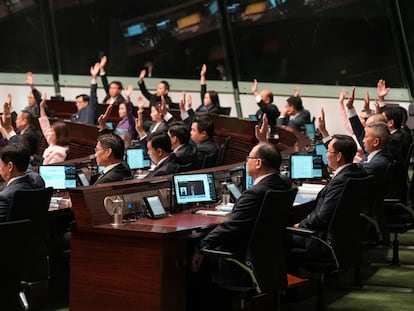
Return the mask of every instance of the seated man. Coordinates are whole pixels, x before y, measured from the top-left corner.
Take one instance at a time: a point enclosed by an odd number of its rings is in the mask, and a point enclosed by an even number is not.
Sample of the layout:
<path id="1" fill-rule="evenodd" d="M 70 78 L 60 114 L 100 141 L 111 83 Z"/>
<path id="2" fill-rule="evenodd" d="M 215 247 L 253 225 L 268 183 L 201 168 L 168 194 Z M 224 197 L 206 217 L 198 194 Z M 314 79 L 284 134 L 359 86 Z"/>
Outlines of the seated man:
<path id="1" fill-rule="evenodd" d="M 150 177 L 168 175 L 173 174 L 177 172 L 179 166 L 176 161 L 176 154 L 171 151 L 171 141 L 169 136 L 165 133 L 156 133 L 150 134 L 147 138 L 147 152 L 152 162 L 156 164 L 155 168 L 145 177 Z"/>
<path id="2" fill-rule="evenodd" d="M 6 221 L 13 197 L 16 191 L 21 190 L 39 189 L 44 187 L 44 181 L 35 173 L 26 173 L 30 159 L 30 155 L 28 147 L 23 142 L 19 142 L 15 143 L 11 143 L 0 150 L 0 174 L 6 183 L 5 188 L 0 193 L 0 222 L 4 222 Z"/>
<path id="3" fill-rule="evenodd" d="M 168 108 L 171 108 L 172 101 L 170 97 L 168 95 L 169 89 L 169 85 L 167 81 L 160 81 L 157 87 L 156 93 L 154 94 L 149 93 L 144 82 L 144 78 L 146 73 L 146 69 L 143 69 L 140 73 L 140 75 L 138 81 L 138 85 L 143 95 L 146 99 L 150 101 L 150 106 L 157 106 L 158 104 L 161 100 L 161 96 L 165 97 L 166 104 Z"/>
<path id="4" fill-rule="evenodd" d="M 301 97 L 297 96 L 292 96 L 287 99 L 287 104 L 284 110 L 281 111 L 280 116 L 277 121 L 277 125 L 284 125 L 295 129 L 301 132 L 305 132 L 305 124 L 311 123 L 309 111 L 304 108 L 303 106 Z"/>
<path id="5" fill-rule="evenodd" d="M 205 168 L 214 167 L 216 163 L 218 148 L 214 138 L 215 133 L 214 129 L 214 125 L 212 120 L 209 116 L 205 115 L 200 115 L 195 118 L 191 125 L 191 141 L 195 144 L 197 152 L 197 160 L 200 164 L 200 168 Z"/>
<path id="6" fill-rule="evenodd" d="M 101 58 L 100 65 L 100 74 L 102 81 L 106 94 L 106 95 L 103 101 L 103 104 L 107 104 L 118 105 L 126 101 L 124 97 L 123 97 L 121 93 L 123 89 L 122 83 L 119 81 L 112 81 L 109 85 L 105 70 L 105 66 L 107 62 L 107 58 L 108 57 L 104 56 Z"/>
<path id="7" fill-rule="evenodd" d="M 124 153 L 125 149 L 123 140 L 118 135 L 112 134 L 103 134 L 98 136 L 98 141 L 95 150 L 96 161 L 98 166 L 104 166 L 104 170 L 100 174 L 92 176 L 90 183 L 95 185 L 105 183 L 125 180 L 131 178 L 131 171 L 127 163 L 123 162 Z"/>
<path id="8" fill-rule="evenodd" d="M 99 63 L 97 63 L 90 68 L 91 80 L 90 92 L 90 96 L 83 94 L 76 96 L 76 101 L 77 113 L 73 114 L 70 118 L 72 122 L 78 122 L 93 125 L 95 125 L 97 120 L 97 76 L 100 70 Z"/>
<path id="9" fill-rule="evenodd" d="M 234 253 L 240 258 L 245 258 L 248 244 L 248 239 L 252 230 L 265 195 L 268 190 L 287 190 L 291 188 L 291 180 L 285 176 L 280 175 L 279 169 L 282 159 L 280 154 L 272 143 L 262 142 L 252 148 L 247 159 L 247 167 L 248 173 L 254 180 L 254 185 L 243 192 L 239 199 L 235 203 L 232 211 L 224 222 L 219 225 L 204 238 L 201 241 L 197 246 L 192 258 L 192 271 L 199 273 L 200 268 L 203 260 L 203 255 L 198 251 L 203 248 L 210 248 L 208 249 L 220 248 Z M 208 279 L 192 287 L 192 291 L 200 290 L 198 286 L 207 286 Z M 198 298 L 204 303 L 206 302 L 196 295 L 205 295 L 205 293 L 193 293 L 192 297 Z M 217 305 L 207 310 L 216 310 L 223 306 Z M 275 208 L 277 208 L 277 202 L 275 202 Z"/>
<path id="10" fill-rule="evenodd" d="M 329 143 L 327 150 L 328 165 L 334 172 L 332 179 L 319 193 L 316 199 L 316 205 L 314 209 L 308 216 L 299 223 L 294 225 L 294 227 L 301 228 L 305 228 L 317 231 L 319 237 L 325 237 L 330 221 L 335 210 L 336 205 L 342 193 L 346 181 L 350 178 L 360 178 L 368 176 L 365 170 L 358 165 L 353 163 L 353 160 L 357 150 L 357 146 L 352 137 L 345 135 L 334 135 Z M 312 243 L 312 239 L 307 239 L 301 236 L 294 235 L 292 241 L 293 247 L 306 248 L 308 254 L 312 257 L 320 256 L 320 249 L 316 248 L 314 243 Z"/>
<path id="11" fill-rule="evenodd" d="M 268 123 L 273 134 L 275 131 L 276 121 L 280 114 L 279 110 L 277 106 L 273 104 L 273 92 L 269 89 L 262 89 L 259 94 L 257 91 L 257 84 L 258 86 L 257 80 L 254 80 L 252 88 L 252 91 L 255 96 L 256 102 L 259 107 L 256 114 L 260 127 L 262 124 L 263 117 L 266 113 L 268 119 Z"/>
<path id="12" fill-rule="evenodd" d="M 186 165 L 193 162 L 196 155 L 196 150 L 193 145 L 189 144 L 190 138 L 190 132 L 187 126 L 182 122 L 175 122 L 170 125 L 168 130 L 168 134 L 170 138 L 173 151 L 176 155 L 177 159 L 177 163 L 181 165 Z"/>

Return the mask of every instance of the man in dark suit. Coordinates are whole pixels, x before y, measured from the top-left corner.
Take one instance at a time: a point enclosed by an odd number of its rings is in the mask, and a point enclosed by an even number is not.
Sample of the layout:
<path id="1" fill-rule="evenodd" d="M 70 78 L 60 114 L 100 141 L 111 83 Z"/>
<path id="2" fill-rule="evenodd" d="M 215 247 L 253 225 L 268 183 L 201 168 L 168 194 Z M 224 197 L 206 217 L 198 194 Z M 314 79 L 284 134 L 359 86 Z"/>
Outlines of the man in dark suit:
<path id="1" fill-rule="evenodd" d="M 177 162 L 177 158 L 175 153 L 171 152 L 171 141 L 169 136 L 165 133 L 152 133 L 147 138 L 147 151 L 150 158 L 152 162 L 156 164 L 155 168 L 146 176 L 146 178 L 173 174 L 177 172 L 179 166 Z"/>
<path id="2" fill-rule="evenodd" d="M 345 135 L 334 135 L 328 146 L 327 150 L 328 166 L 334 171 L 334 175 L 332 179 L 318 194 L 315 207 L 311 213 L 299 223 L 293 226 L 300 228 L 305 228 L 317 231 L 320 238 L 325 236 L 331 219 L 337 203 L 343 191 L 346 181 L 350 178 L 361 178 L 367 176 L 366 171 L 357 164 L 352 163 L 357 150 L 356 144 L 352 137 Z M 312 239 L 307 239 L 301 236 L 293 236 L 292 242 L 295 247 L 306 248 L 308 256 L 320 256 L 320 250 L 312 241 Z"/>
<path id="3" fill-rule="evenodd" d="M 291 180 L 285 176 L 280 175 L 279 170 L 281 162 L 281 156 L 273 144 L 266 142 L 262 142 L 252 148 L 247 158 L 247 167 L 248 173 L 254 180 L 254 185 L 242 193 L 240 197 L 235 203 L 232 211 L 224 222 L 219 225 L 204 238 L 201 241 L 197 246 L 192 258 L 193 283 L 190 289 L 189 302 L 190 310 L 230 310 L 226 303 L 225 297 L 216 298 L 224 291 L 215 288 L 211 283 L 211 275 L 209 261 L 202 265 L 203 257 L 199 250 L 205 247 L 211 249 L 217 248 L 235 253 L 240 259 L 245 258 L 250 235 L 259 212 L 267 190 L 287 190 L 291 188 Z M 206 296 L 209 297 L 213 292 L 216 299 L 211 300 L 201 299 Z M 277 202 L 275 202 L 275 208 L 277 208 Z M 221 301 L 215 305 L 215 301 Z M 227 274 L 231 270 L 226 270 Z"/>
<path id="4" fill-rule="evenodd" d="M 18 143 L 12 143 L 2 148 L 0 156 L 0 173 L 6 184 L 5 188 L 0 193 L 0 222 L 6 221 L 13 197 L 16 191 L 21 190 L 39 189 L 44 187 L 44 181 L 38 179 L 40 178 L 37 174 L 36 178 L 33 178 L 35 173 L 25 174 L 29 164 L 30 156 L 28 148 L 24 143 L 20 142 Z"/>
<path id="5" fill-rule="evenodd" d="M 102 103 L 104 104 L 108 104 L 117 105 L 126 101 L 124 97 L 121 94 L 121 93 L 123 89 L 122 83 L 119 81 L 112 81 L 109 85 L 105 70 L 105 66 L 107 61 L 107 57 L 103 56 L 101 59 L 100 64 L 100 75 L 104 89 L 105 89 L 106 95 Z"/>
<path id="6" fill-rule="evenodd" d="M 295 129 L 301 132 L 305 132 L 306 128 L 305 129 L 305 124 L 311 123 L 310 116 L 310 112 L 304 108 L 302 102 L 301 97 L 297 96 L 292 96 L 287 99 L 287 104 L 285 108 L 281 111 L 280 116 L 277 121 L 277 125 L 284 125 Z"/>
<path id="7" fill-rule="evenodd" d="M 131 171 L 127 163 L 123 162 L 124 150 L 125 149 L 123 140 L 117 135 L 113 134 L 103 134 L 98 137 L 98 141 L 95 150 L 95 154 L 97 165 L 105 167 L 103 171 L 99 174 L 91 177 L 90 184 L 99 184 L 111 182 L 120 181 L 131 178 Z"/>
<path id="8" fill-rule="evenodd" d="M 90 68 L 91 80 L 90 92 L 90 96 L 83 94 L 76 96 L 76 101 L 77 113 L 73 114 L 70 118 L 72 122 L 78 122 L 93 125 L 95 125 L 97 120 L 97 76 L 99 72 L 99 63 L 95 63 L 95 65 Z"/>
<path id="9" fill-rule="evenodd" d="M 216 164 L 217 156 L 218 152 L 218 148 L 214 138 L 215 133 L 214 129 L 214 125 L 212 120 L 209 116 L 205 115 L 200 115 L 195 118 L 191 125 L 191 140 L 195 145 L 197 152 L 197 161 L 202 164 L 199 166 L 203 168 L 214 167 Z"/>
<path id="10" fill-rule="evenodd" d="M 156 93 L 152 94 L 148 91 L 144 82 L 144 78 L 146 73 L 146 69 L 143 69 L 140 73 L 140 75 L 138 81 L 138 85 L 141 91 L 141 92 L 146 99 L 150 101 L 150 106 L 157 106 L 158 104 L 161 100 L 161 96 L 164 96 L 165 101 L 168 108 L 171 108 L 172 102 L 171 98 L 168 95 L 169 89 L 169 85 L 167 81 L 160 81 L 157 87 Z"/>
<path id="11" fill-rule="evenodd" d="M 259 107 L 256 113 L 257 118 L 260 126 L 262 125 L 263 117 L 266 113 L 268 120 L 268 124 L 271 130 L 271 133 L 275 133 L 275 129 L 278 118 L 280 114 L 279 110 L 277 106 L 273 104 L 273 92 L 269 89 L 262 89 L 259 94 L 257 91 L 257 84 L 258 86 L 257 80 L 254 80 L 252 88 L 252 91 L 255 96 L 256 103 Z"/>
<path id="12" fill-rule="evenodd" d="M 11 129 L 5 129 L 9 132 L 8 137 L 9 143 L 14 143 L 19 141 L 18 135 L 22 136 L 26 140 L 29 145 L 30 150 L 30 155 L 36 154 L 41 135 L 35 128 L 33 124 L 33 116 L 30 112 L 26 110 L 21 110 L 17 115 L 16 122 L 16 126 L 18 133 L 15 132 Z"/>
<path id="13" fill-rule="evenodd" d="M 170 125 L 168 130 L 168 134 L 170 138 L 173 151 L 176 155 L 177 159 L 177 163 L 181 165 L 185 165 L 193 163 L 196 155 L 196 150 L 194 146 L 189 143 L 190 139 L 190 132 L 187 126 L 182 122 L 175 122 Z M 192 169 L 196 169 L 198 168 L 192 165 Z"/>

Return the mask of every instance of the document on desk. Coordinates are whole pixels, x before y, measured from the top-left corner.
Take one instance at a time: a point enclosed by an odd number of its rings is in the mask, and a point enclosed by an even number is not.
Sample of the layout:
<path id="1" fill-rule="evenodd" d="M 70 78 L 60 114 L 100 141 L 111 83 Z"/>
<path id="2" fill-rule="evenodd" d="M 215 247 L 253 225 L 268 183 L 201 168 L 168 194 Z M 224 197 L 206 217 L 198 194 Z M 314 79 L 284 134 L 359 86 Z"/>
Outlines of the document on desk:
<path id="1" fill-rule="evenodd" d="M 312 194 L 317 195 L 319 192 L 325 185 L 317 184 L 303 183 L 301 187 L 300 185 L 298 188 L 298 192 L 302 194 Z"/>
<path id="2" fill-rule="evenodd" d="M 229 211 L 213 210 L 199 210 L 195 213 L 198 214 L 210 216 L 226 216 L 230 213 Z"/>

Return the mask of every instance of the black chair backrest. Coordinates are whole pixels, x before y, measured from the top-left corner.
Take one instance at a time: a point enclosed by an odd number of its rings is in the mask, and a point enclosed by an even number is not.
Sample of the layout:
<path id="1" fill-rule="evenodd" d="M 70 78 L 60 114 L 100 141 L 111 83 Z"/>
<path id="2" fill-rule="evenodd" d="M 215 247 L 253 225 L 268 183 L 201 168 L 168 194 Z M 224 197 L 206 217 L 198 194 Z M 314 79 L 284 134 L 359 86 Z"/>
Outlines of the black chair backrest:
<path id="1" fill-rule="evenodd" d="M 219 112 L 217 112 L 221 115 L 224 115 L 229 116 L 231 112 L 231 107 L 219 107 Z"/>
<path id="2" fill-rule="evenodd" d="M 224 156 L 227 149 L 228 143 L 229 145 L 229 141 L 231 138 L 231 136 L 229 136 L 224 139 L 224 140 L 220 145 L 218 151 L 216 163 L 216 166 L 220 166 L 223 165 Z"/>
<path id="3" fill-rule="evenodd" d="M 286 288 L 287 283 L 286 274 L 286 260 L 283 245 L 284 237 L 289 215 L 297 192 L 297 188 L 293 188 L 285 191 L 279 191 L 275 190 L 267 191 L 251 234 L 247 252 L 246 262 L 250 262 L 254 270 L 260 286 L 265 292 L 273 292 L 276 290 Z"/>
<path id="4" fill-rule="evenodd" d="M 26 260 L 26 281 L 35 281 L 47 279 L 48 275 L 47 243 L 48 235 L 48 211 L 53 190 L 52 186 L 48 188 L 16 191 L 12 201 L 8 216 L 8 221 L 13 221 L 25 219 L 29 219 L 32 221 L 32 225 L 29 242 L 25 258 Z"/>
<path id="5" fill-rule="evenodd" d="M 363 207 L 374 205 L 376 191 L 375 176 L 369 176 L 364 178 L 349 178 L 346 182 L 340 198 L 337 203 L 336 207 L 328 228 L 327 240 L 333 248 L 340 267 L 352 266 L 358 263 L 360 259 L 360 246 L 361 242 L 360 231 L 360 214 Z"/>
<path id="6" fill-rule="evenodd" d="M 28 219 L 24 219 L 24 220 L 5 222 L 0 223 L 0 243 L 2 251 L 0 258 L 0 264 L 3 268 L 0 285 L 0 293 L 2 293 L 6 290 L 13 291 L 17 291 L 20 286 L 20 282 L 23 276 L 23 264 L 25 253 L 28 243 L 32 222 Z M 1 298 L 0 300 L 0 307 L 1 305 Z"/>

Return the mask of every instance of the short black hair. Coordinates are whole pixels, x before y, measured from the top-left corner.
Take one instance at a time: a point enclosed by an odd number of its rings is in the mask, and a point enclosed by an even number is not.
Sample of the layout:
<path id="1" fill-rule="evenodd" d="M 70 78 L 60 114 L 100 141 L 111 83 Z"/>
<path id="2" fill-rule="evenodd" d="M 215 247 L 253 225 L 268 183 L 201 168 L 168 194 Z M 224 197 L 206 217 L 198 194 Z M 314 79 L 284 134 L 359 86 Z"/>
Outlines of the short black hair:
<path id="1" fill-rule="evenodd" d="M 109 148 L 111 149 L 115 159 L 122 160 L 123 160 L 125 149 L 124 141 L 117 135 L 112 133 L 113 134 L 105 134 L 99 135 L 97 140 L 101 144 L 103 148 Z"/>
<path id="2" fill-rule="evenodd" d="M 400 129 L 402 125 L 404 116 L 403 115 L 403 111 L 399 108 L 401 107 L 388 107 L 382 112 L 384 113 L 387 120 L 393 120 L 394 125 L 395 129 Z"/>
<path id="3" fill-rule="evenodd" d="M 82 97 L 82 100 L 88 102 L 90 101 L 90 97 L 88 95 L 84 94 L 79 94 L 81 95 L 77 95 L 76 98 L 77 99 L 80 97 Z"/>
<path id="4" fill-rule="evenodd" d="M 147 137 L 147 141 L 151 141 L 152 147 L 156 149 L 160 148 L 161 149 L 169 153 L 172 151 L 171 148 L 171 141 L 169 135 L 164 132 L 154 132 Z"/>
<path id="5" fill-rule="evenodd" d="M 206 134 L 211 138 L 215 136 L 214 124 L 212 120 L 209 116 L 205 115 L 198 115 L 193 121 L 193 123 L 197 123 L 197 127 L 199 132 L 207 131 L 206 132 Z"/>
<path id="6" fill-rule="evenodd" d="M 262 142 L 257 145 L 258 147 L 256 151 L 256 157 L 261 159 L 262 162 L 264 167 L 279 170 L 282 160 L 281 154 L 280 153 L 276 148 L 274 144 L 267 142 Z"/>
<path id="7" fill-rule="evenodd" d="M 295 108 L 295 110 L 300 111 L 304 109 L 301 97 L 297 96 L 292 96 L 287 99 L 287 103 Z"/>
<path id="8" fill-rule="evenodd" d="M 3 147 L 0 152 L 1 153 L 0 158 L 4 163 L 12 162 L 16 168 L 20 172 L 25 172 L 28 167 L 30 159 L 30 152 L 28 147 L 26 143 L 20 142 L 12 143 Z"/>
<path id="9" fill-rule="evenodd" d="M 356 143 L 352 137 L 347 135 L 343 135 L 337 134 L 332 136 L 332 139 L 335 139 L 333 146 L 336 152 L 340 152 L 343 156 L 346 163 L 352 163 L 354 158 L 357 151 L 357 147 Z"/>
<path id="10" fill-rule="evenodd" d="M 177 121 L 177 122 L 172 123 L 169 127 L 168 131 L 169 131 L 171 135 L 177 137 L 178 141 L 182 144 L 188 144 L 190 140 L 190 130 L 184 122 Z"/>
<path id="11" fill-rule="evenodd" d="M 124 89 L 123 88 L 123 86 L 121 82 L 119 81 L 113 81 L 109 84 L 112 85 L 113 84 L 117 85 L 120 90 Z"/>
<path id="12" fill-rule="evenodd" d="M 24 110 L 21 110 L 23 116 L 27 121 L 30 127 L 31 126 L 34 124 L 34 116 L 32 112 L 26 109 L 22 109 Z"/>
<path id="13" fill-rule="evenodd" d="M 164 84 L 165 88 L 169 91 L 170 90 L 170 86 L 168 82 L 164 80 L 161 80 L 160 83 L 163 84 Z"/>

